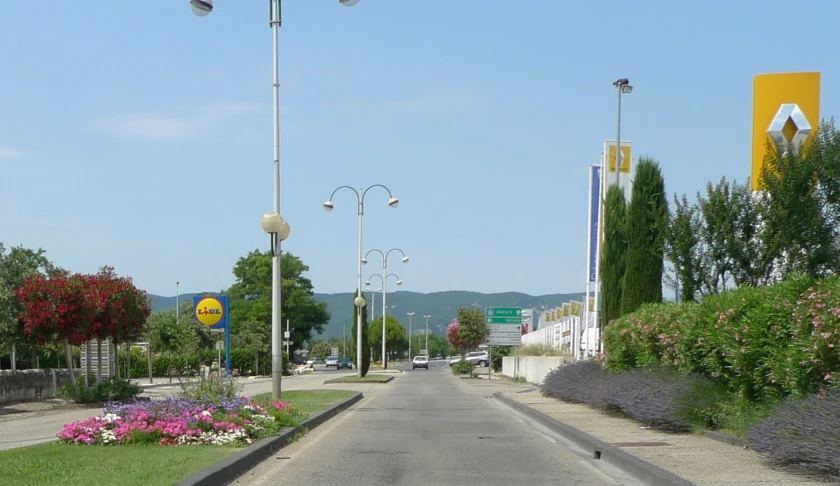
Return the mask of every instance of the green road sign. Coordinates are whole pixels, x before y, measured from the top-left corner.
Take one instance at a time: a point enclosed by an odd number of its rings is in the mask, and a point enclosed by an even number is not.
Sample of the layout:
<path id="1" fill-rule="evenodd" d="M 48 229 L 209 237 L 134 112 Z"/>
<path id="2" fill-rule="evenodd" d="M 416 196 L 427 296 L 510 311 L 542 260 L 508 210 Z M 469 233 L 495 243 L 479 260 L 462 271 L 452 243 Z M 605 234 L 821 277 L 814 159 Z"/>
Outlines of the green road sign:
<path id="1" fill-rule="evenodd" d="M 493 316 L 491 317 L 486 317 L 487 324 L 521 324 L 522 322 L 521 317 L 501 317 Z"/>
<path id="2" fill-rule="evenodd" d="M 522 309 L 517 307 L 485 307 L 485 317 L 508 317 L 521 318 L 521 313 Z"/>

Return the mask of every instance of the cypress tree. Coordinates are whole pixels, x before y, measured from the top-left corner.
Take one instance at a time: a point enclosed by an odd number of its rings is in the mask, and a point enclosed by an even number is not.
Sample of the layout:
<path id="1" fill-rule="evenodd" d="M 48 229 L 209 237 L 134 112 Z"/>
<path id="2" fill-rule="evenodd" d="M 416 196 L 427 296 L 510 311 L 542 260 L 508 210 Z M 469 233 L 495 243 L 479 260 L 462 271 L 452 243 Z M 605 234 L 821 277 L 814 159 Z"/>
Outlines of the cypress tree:
<path id="1" fill-rule="evenodd" d="M 604 230 L 604 239 L 599 268 L 601 279 L 601 311 L 605 325 L 621 316 L 622 285 L 625 272 L 627 244 L 626 229 L 626 203 L 624 192 L 617 185 L 613 185 L 608 188 L 605 201 Z"/>
<path id="2" fill-rule="evenodd" d="M 626 266 L 621 303 L 621 313 L 626 314 L 634 311 L 643 303 L 662 302 L 662 280 L 664 269 L 664 237 L 667 229 L 668 217 L 668 206 L 663 179 L 658 162 L 650 158 L 641 157 L 637 165 L 635 177 L 626 216 L 626 235 L 627 239 Z"/>
<path id="3" fill-rule="evenodd" d="M 369 342 L 369 327 L 367 324 L 368 319 L 367 306 L 367 300 L 361 308 L 363 325 L 362 328 L 362 359 L 361 376 L 364 377 L 369 370 L 371 362 L 371 348 Z M 358 307 L 353 303 L 353 324 L 351 328 L 351 333 L 353 337 L 354 362 L 354 366 L 357 366 L 357 361 L 355 357 L 356 343 L 357 336 L 356 332 Z M 360 295 L 360 291 L 357 289 L 354 294 L 354 299 Z"/>

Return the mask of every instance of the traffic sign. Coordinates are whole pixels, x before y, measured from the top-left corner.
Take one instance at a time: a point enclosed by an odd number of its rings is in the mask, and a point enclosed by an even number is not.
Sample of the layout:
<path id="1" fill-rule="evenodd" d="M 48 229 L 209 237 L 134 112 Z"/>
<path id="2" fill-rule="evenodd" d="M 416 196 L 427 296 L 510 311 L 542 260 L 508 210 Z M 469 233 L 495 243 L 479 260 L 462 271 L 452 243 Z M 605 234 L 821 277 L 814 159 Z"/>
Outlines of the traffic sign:
<path id="1" fill-rule="evenodd" d="M 521 345 L 521 336 L 513 337 L 497 338 L 490 336 L 487 340 L 487 344 L 493 346 L 516 346 Z"/>
<path id="2" fill-rule="evenodd" d="M 488 338 L 507 338 L 509 337 L 514 338 L 521 337 L 521 332 L 497 332 L 493 333 L 489 333 Z"/>
<path id="3" fill-rule="evenodd" d="M 489 333 L 500 332 L 512 332 L 516 331 L 521 333 L 522 325 L 517 323 L 518 324 L 488 324 L 487 326 Z"/>
<path id="4" fill-rule="evenodd" d="M 521 324 L 523 318 L 519 317 L 501 317 L 493 316 L 491 317 L 486 317 L 487 324 Z"/>
<path id="5" fill-rule="evenodd" d="M 517 307 L 485 307 L 485 317 L 521 317 L 522 309 Z"/>

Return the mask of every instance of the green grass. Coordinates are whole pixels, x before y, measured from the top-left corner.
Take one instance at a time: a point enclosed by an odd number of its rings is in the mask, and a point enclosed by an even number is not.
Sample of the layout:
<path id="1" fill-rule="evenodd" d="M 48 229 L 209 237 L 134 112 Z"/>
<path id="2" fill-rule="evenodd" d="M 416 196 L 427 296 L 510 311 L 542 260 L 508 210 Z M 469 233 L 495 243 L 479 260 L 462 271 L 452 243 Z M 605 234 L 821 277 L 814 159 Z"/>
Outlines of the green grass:
<path id="1" fill-rule="evenodd" d="M 375 375 L 367 375 L 361 379 L 357 376 L 347 376 L 324 381 L 325 384 L 358 383 L 383 383 L 393 380 L 392 376 L 373 374 Z"/>
<path id="2" fill-rule="evenodd" d="M 169 486 L 242 450 L 238 448 L 204 445 L 182 446 L 129 445 L 115 446 L 90 446 L 49 443 L 0 451 L 0 483 L 4 486 L 46 486 L 51 485 L 74 486 L 89 486 L 93 484 L 119 484 L 123 486 Z M 311 391 L 287 391 L 282 393 L 282 400 L 290 402 L 307 415 L 317 412 L 353 395 L 356 392 L 339 390 L 315 390 Z M 273 402 L 270 393 L 253 397 L 261 401 Z"/>
<path id="3" fill-rule="evenodd" d="M 60 485 L 67 486 L 101 484 L 119 484 L 123 486 L 159 486 L 171 485 L 237 452 L 237 448 L 213 446 L 176 446 L 132 445 L 110 447 L 98 446 L 70 445 L 51 443 L 8 450 L 0 452 L 0 469 L 3 473 L 2 484 L 7 485 L 33 486 Z"/>
<path id="4" fill-rule="evenodd" d="M 355 394 L 357 392 L 341 390 L 294 390 L 281 392 L 281 400 L 290 402 L 303 413 L 307 415 L 323 410 L 334 404 Z M 273 401 L 270 393 L 254 396 L 255 400 L 269 403 Z"/>

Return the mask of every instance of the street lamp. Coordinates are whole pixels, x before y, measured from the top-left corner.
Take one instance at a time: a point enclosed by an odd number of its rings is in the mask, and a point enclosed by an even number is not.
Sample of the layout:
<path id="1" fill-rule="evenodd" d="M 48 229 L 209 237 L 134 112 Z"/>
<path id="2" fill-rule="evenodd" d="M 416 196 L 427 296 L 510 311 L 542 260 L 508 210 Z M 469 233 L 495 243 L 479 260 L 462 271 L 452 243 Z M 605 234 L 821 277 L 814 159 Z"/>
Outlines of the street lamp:
<path id="1" fill-rule="evenodd" d="M 282 348 L 283 344 L 281 306 L 282 302 L 281 257 L 281 242 L 286 240 L 290 234 L 290 226 L 277 211 L 271 211 L 264 214 L 261 221 L 262 230 L 270 236 L 270 253 L 272 257 L 272 311 L 271 315 L 272 321 L 271 334 L 272 372 L 272 393 L 275 398 L 280 398 L 282 384 L 283 362 Z M 279 192 L 275 192 L 275 203 L 279 206 Z"/>
<path id="2" fill-rule="evenodd" d="M 412 326 L 412 316 L 416 313 L 414 312 L 408 312 L 407 314 L 409 317 L 409 327 L 408 348 L 408 360 L 412 360 L 411 352 L 411 348 Z"/>
<path id="3" fill-rule="evenodd" d="M 334 209 L 333 199 L 336 193 L 342 189 L 347 189 L 353 192 L 357 197 L 358 231 L 358 258 L 357 262 L 358 268 L 358 276 L 357 291 L 358 295 L 362 295 L 362 246 L 363 226 L 364 204 L 365 197 L 368 191 L 376 186 L 384 189 L 389 195 L 388 206 L 392 208 L 396 208 L 399 202 L 387 187 L 381 184 L 375 184 L 365 188 L 356 189 L 350 186 L 340 186 L 333 191 L 330 197 L 323 205 L 324 209 L 329 212 Z M 357 308 L 357 364 L 358 376 L 362 378 L 362 330 L 363 328 L 361 306 Z"/>
<path id="4" fill-rule="evenodd" d="M 621 168 L 622 155 L 620 147 L 621 127 L 621 104 L 622 94 L 628 94 L 632 93 L 633 87 L 629 84 L 629 80 L 626 78 L 620 78 L 612 84 L 617 88 L 618 98 L 618 116 L 617 127 L 616 150 L 616 154 L 615 158 L 616 162 L 616 184 L 620 185 L 620 166 Z"/>
<path id="5" fill-rule="evenodd" d="M 431 316 L 432 315 L 424 315 L 423 317 L 425 318 L 426 322 L 425 339 L 425 343 L 426 355 L 429 356 L 428 339 L 428 321 Z"/>
<path id="6" fill-rule="evenodd" d="M 386 315 L 387 313 L 386 298 L 387 287 L 386 282 L 388 276 L 393 276 L 397 278 L 396 284 L 399 286 L 403 283 L 396 274 L 386 274 L 387 268 L 387 258 L 391 251 L 398 251 L 403 254 L 402 262 L 407 263 L 408 259 L 400 249 L 395 248 L 385 253 L 377 249 L 370 250 L 365 257 L 360 260 L 362 264 L 367 264 L 367 256 L 372 252 L 378 252 L 383 257 L 383 271 L 382 275 L 378 275 L 374 274 L 373 276 L 379 276 L 382 281 L 382 329 L 382 357 L 383 369 L 387 369 L 386 352 Z M 370 285 L 370 280 L 368 280 L 366 285 Z"/>
<path id="7" fill-rule="evenodd" d="M 281 301 L 281 276 L 280 242 L 286 238 L 280 237 L 282 231 L 272 233 L 279 236 L 271 239 L 277 244 L 272 246 L 272 385 L 272 394 L 275 399 L 280 399 L 283 366 L 282 355 L 282 326 L 280 313 Z M 281 24 L 281 0 L 269 0 L 270 6 L 270 26 L 273 31 L 273 99 L 274 103 L 273 120 L 274 144 L 274 211 L 279 217 L 280 211 L 280 131 L 279 118 L 280 112 L 279 89 L 279 31 Z M 204 17 L 214 10 L 213 0 L 190 0 L 191 11 L 199 17 Z M 359 0 L 339 0 L 339 3 L 349 7 L 356 4 Z M 265 218 L 263 222 L 265 230 Z"/>

